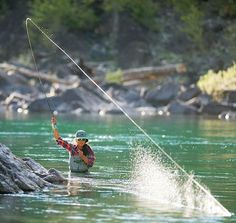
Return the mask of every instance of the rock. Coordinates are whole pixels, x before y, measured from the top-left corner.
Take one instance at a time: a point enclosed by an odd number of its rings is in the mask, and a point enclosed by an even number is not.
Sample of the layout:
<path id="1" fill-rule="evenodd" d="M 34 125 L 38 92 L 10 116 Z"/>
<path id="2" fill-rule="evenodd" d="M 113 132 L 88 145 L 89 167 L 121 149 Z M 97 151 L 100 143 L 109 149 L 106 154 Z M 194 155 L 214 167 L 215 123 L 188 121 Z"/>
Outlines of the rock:
<path id="1" fill-rule="evenodd" d="M 52 168 L 48 170 L 48 174 L 44 177 L 42 178 L 48 182 L 53 183 L 61 183 L 65 182 L 65 179 L 61 173 L 57 170 L 53 168 Z"/>
<path id="2" fill-rule="evenodd" d="M 63 103 L 56 107 L 56 111 L 60 113 L 66 113 L 70 112 L 74 110 L 73 105 L 74 103 L 63 102 Z"/>
<path id="3" fill-rule="evenodd" d="M 236 107 L 231 106 L 218 103 L 219 102 L 210 102 L 210 103 L 205 105 L 202 109 L 202 113 L 213 115 L 218 115 L 224 112 L 229 111 L 236 111 Z"/>
<path id="4" fill-rule="evenodd" d="M 199 95 L 200 95 L 201 92 L 199 88 L 195 85 L 191 85 L 191 86 L 181 93 L 180 94 L 178 97 L 179 100 L 183 101 L 187 101 Z"/>
<path id="5" fill-rule="evenodd" d="M 114 99 L 118 101 L 125 102 L 128 104 L 135 102 L 142 99 L 141 98 L 140 93 L 136 90 L 122 85 L 111 83 L 113 84 L 106 84 L 102 86 L 102 87 L 106 93 Z"/>
<path id="6" fill-rule="evenodd" d="M 171 102 L 167 107 L 168 112 L 171 114 L 198 114 L 198 110 L 196 108 L 185 103 L 177 100 L 178 101 Z"/>
<path id="7" fill-rule="evenodd" d="M 113 104 L 112 103 L 107 106 L 103 108 L 99 111 L 99 115 L 103 116 L 104 115 L 110 114 L 117 115 L 123 114 L 123 112 Z"/>
<path id="8" fill-rule="evenodd" d="M 32 159 L 27 157 L 28 158 L 22 158 L 22 159 L 24 162 L 29 168 L 30 169 L 36 174 L 39 176 L 44 176 L 48 174 L 48 170 L 42 166 L 38 163 L 36 162 Z"/>
<path id="9" fill-rule="evenodd" d="M 0 104 L 0 115 L 5 113 L 6 110 L 5 107 Z"/>
<path id="10" fill-rule="evenodd" d="M 1 101 L 5 100 L 6 96 L 7 95 L 3 95 L 5 94 L 1 91 L 0 92 L 0 101 Z"/>
<path id="11" fill-rule="evenodd" d="M 224 91 L 224 93 L 226 96 L 226 101 L 229 103 L 236 103 L 236 90 L 227 90 L 229 91 Z"/>
<path id="12" fill-rule="evenodd" d="M 228 111 L 224 111 L 226 112 L 222 112 L 222 113 L 218 115 L 219 119 L 234 120 L 236 120 L 236 112 Z"/>
<path id="13" fill-rule="evenodd" d="M 1 89 L 8 90 L 6 89 L 10 87 L 8 86 L 14 86 L 14 89 L 17 85 L 17 87 L 22 86 L 27 86 L 28 82 L 27 78 L 26 78 L 19 74 L 10 72 L 3 72 L 1 69 L 0 71 L 0 75 L 1 79 L 0 84 Z"/>
<path id="14" fill-rule="evenodd" d="M 198 96 L 191 99 L 186 102 L 189 105 L 195 107 L 200 113 L 202 110 L 202 108 L 212 102 L 212 98 L 208 95 L 206 94 L 202 94 Z"/>
<path id="15" fill-rule="evenodd" d="M 94 112 L 98 113 L 99 110 L 105 106 L 106 106 L 107 102 L 95 92 L 94 92 L 91 90 L 87 90 L 83 87 L 79 88 L 78 90 L 78 88 L 70 89 L 63 93 L 61 96 L 62 101 L 72 104 L 70 103 L 74 103 L 73 110 L 71 110 L 72 113 L 74 109 L 82 108 L 84 112 L 90 112 L 90 113 Z"/>
<path id="16" fill-rule="evenodd" d="M 179 85 L 174 83 L 167 83 L 167 84 L 160 86 L 158 86 L 154 89 L 148 92 L 145 97 L 146 101 L 153 105 L 153 106 L 157 106 L 166 105 L 171 101 L 177 97 L 179 90 Z"/>
<path id="17" fill-rule="evenodd" d="M 146 116 L 153 116 L 157 114 L 157 109 L 153 107 L 137 107 L 136 110 L 139 115 Z"/>
<path id="18" fill-rule="evenodd" d="M 0 193 L 16 193 L 23 192 L 11 178 L 11 177 L 7 172 L 4 174 L 0 173 Z M 1 164 L 0 166 L 0 170 L 1 172 L 5 172 L 6 170 L 6 168 L 5 170 Z"/>
<path id="19" fill-rule="evenodd" d="M 30 158 L 25 158 L 21 159 L 16 157 L 4 144 L 0 144 L 0 193 L 15 193 L 33 191 L 39 190 L 45 187 L 54 186 L 52 184 L 65 182 L 67 180 L 56 170 L 51 170 L 47 171 L 44 167 Z"/>
<path id="20" fill-rule="evenodd" d="M 71 114 L 76 115 L 80 115 L 84 112 L 82 108 L 76 108 L 78 109 L 73 109 L 75 110 L 71 111 Z"/>
<path id="21" fill-rule="evenodd" d="M 48 112 L 49 110 L 49 108 L 47 100 L 48 100 L 53 110 L 57 108 L 57 106 L 58 106 L 63 103 L 62 98 L 58 96 L 53 96 L 55 97 L 48 97 L 48 99 L 45 98 L 37 99 L 31 102 L 28 106 L 28 110 L 31 112 Z"/>

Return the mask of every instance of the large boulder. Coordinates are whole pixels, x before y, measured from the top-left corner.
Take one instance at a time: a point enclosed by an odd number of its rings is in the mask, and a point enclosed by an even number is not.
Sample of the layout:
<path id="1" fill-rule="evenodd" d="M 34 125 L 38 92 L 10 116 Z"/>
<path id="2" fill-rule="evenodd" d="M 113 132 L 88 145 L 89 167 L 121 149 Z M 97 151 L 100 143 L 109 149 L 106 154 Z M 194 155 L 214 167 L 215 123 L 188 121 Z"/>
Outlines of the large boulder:
<path id="1" fill-rule="evenodd" d="M 146 101 L 154 106 L 159 106 L 166 105 L 176 98 L 178 94 L 180 88 L 178 84 L 172 83 L 167 83 L 167 84 L 159 86 L 158 85 L 155 89 L 148 91 L 145 97 Z"/>
<path id="2" fill-rule="evenodd" d="M 192 85 L 188 87 L 189 88 L 184 89 L 184 91 L 180 93 L 180 95 L 178 97 L 179 100 L 183 101 L 187 101 L 191 99 L 200 95 L 201 93 L 200 89 L 195 85 Z"/>
<path id="3" fill-rule="evenodd" d="M 54 96 L 52 97 L 36 99 L 33 101 L 28 105 L 28 110 L 31 112 L 46 112 L 50 111 L 49 108 L 49 104 L 53 110 L 55 109 L 63 103 L 63 100 L 58 96 Z"/>
<path id="4" fill-rule="evenodd" d="M 61 96 L 62 101 L 66 102 L 65 103 L 73 105 L 72 108 L 71 112 L 73 113 L 73 111 L 79 108 L 81 108 L 84 112 L 97 113 L 98 113 L 100 109 L 107 105 L 107 101 L 95 91 L 94 93 L 94 89 L 87 89 L 83 87 L 81 87 L 79 88 L 70 89 L 64 92 Z"/>
<path id="5" fill-rule="evenodd" d="M 9 148 L 4 145 L 0 143 L 0 193 L 14 193 L 35 191 L 39 190 L 45 187 L 53 186 L 53 184 L 66 182 L 66 179 L 58 171 L 54 169 L 48 170 L 30 158 L 24 158 L 22 159 L 17 157 L 11 152 Z"/>
<path id="6" fill-rule="evenodd" d="M 137 90 L 133 88 L 128 87 L 113 83 L 108 83 L 110 84 L 104 84 L 102 87 L 105 92 L 110 96 L 117 101 L 123 102 L 127 104 L 129 104 L 141 100 L 140 92 Z"/>

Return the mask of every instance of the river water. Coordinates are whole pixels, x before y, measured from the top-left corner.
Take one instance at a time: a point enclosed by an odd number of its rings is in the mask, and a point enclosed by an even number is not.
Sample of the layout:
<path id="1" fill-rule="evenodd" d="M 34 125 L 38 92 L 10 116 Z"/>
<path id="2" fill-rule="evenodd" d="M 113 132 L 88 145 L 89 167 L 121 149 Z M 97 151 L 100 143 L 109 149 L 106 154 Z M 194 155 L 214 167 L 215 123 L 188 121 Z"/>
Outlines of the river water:
<path id="1" fill-rule="evenodd" d="M 42 191 L 37 192 L 11 195 L 0 195 L 0 206 L 1 222 L 33 222 L 64 222 L 201 222 L 236 222 L 236 165 L 236 122 L 231 122 L 201 117 L 195 118 L 178 116 L 166 117 L 133 117 L 138 124 L 159 146 L 154 145 L 149 139 L 124 116 L 99 116 L 83 115 L 79 117 L 59 115 L 58 120 L 58 127 L 62 136 L 69 140 L 73 140 L 73 133 L 78 129 L 85 129 L 89 135 L 89 143 L 94 150 L 97 158 L 94 166 L 88 174 L 68 173 L 68 153 L 56 145 L 52 135 L 50 124 L 50 116 L 45 114 L 37 115 L 16 115 L 8 114 L 0 118 L 0 142 L 10 148 L 14 154 L 20 157 L 31 157 L 45 167 L 59 169 L 68 180 L 68 184 L 52 188 L 46 188 Z M 188 177 L 166 157 L 161 150 L 170 155 L 188 174 Z M 203 190 L 196 185 L 192 179 L 196 180 L 202 186 Z"/>

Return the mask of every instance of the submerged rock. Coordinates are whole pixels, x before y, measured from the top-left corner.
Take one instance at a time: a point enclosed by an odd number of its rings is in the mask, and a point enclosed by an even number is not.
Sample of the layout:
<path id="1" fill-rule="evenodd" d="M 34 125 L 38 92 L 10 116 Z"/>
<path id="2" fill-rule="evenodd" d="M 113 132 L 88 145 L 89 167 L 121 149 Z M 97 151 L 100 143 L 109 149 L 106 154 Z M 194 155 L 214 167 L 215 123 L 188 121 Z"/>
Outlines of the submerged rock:
<path id="1" fill-rule="evenodd" d="M 32 159 L 30 158 L 25 158 L 21 159 L 17 157 L 11 152 L 9 148 L 4 145 L 0 143 L 0 193 L 14 193 L 36 191 L 42 189 L 42 188 L 52 186 L 53 184 L 66 182 L 66 180 L 57 170 L 53 169 L 48 170 Z"/>

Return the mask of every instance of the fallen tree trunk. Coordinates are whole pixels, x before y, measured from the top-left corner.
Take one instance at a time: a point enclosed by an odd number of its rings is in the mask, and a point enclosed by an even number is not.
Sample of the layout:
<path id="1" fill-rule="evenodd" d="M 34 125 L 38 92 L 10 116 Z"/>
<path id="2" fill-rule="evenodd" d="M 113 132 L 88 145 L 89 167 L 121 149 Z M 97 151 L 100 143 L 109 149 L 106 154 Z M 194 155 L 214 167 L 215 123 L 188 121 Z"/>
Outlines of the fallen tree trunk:
<path id="1" fill-rule="evenodd" d="M 127 85 L 129 83 L 137 84 L 147 82 L 154 80 L 159 80 L 165 78 L 165 77 L 175 73 L 182 73 L 186 72 L 186 66 L 183 64 L 168 64 L 168 65 L 153 67 L 146 67 L 136 68 L 124 70 L 118 70 L 115 72 L 113 72 L 106 74 L 106 81 L 112 83 L 123 83 Z"/>
<path id="2" fill-rule="evenodd" d="M 170 75 L 171 74 L 176 72 L 178 73 L 182 73 L 186 72 L 186 66 L 183 64 L 170 64 L 168 65 L 161 66 L 155 67 L 146 67 L 138 68 L 123 70 L 123 73 L 122 82 L 131 81 L 129 80 L 146 79 L 157 79 L 161 77 Z"/>
<path id="3" fill-rule="evenodd" d="M 75 83 L 79 84 L 80 80 L 76 77 L 70 80 L 68 80 L 60 79 L 56 77 L 45 73 L 32 71 L 32 70 L 23 67 L 19 67 L 15 65 L 7 63 L 1 63 L 0 65 L 0 69 L 3 69 L 8 72 L 9 71 L 17 72 L 25 76 L 27 76 L 31 78 L 39 78 L 39 77 L 44 80 L 53 83 L 58 83 L 66 85 L 74 85 Z"/>

